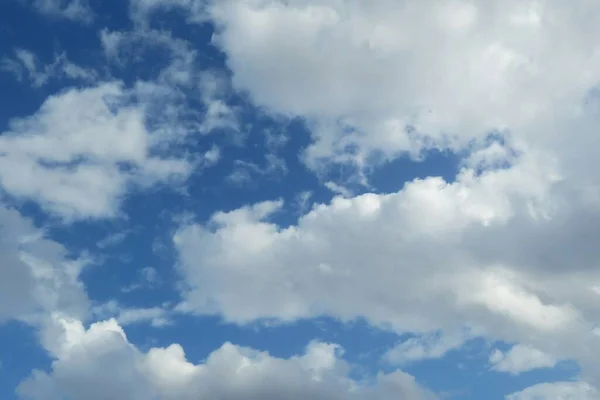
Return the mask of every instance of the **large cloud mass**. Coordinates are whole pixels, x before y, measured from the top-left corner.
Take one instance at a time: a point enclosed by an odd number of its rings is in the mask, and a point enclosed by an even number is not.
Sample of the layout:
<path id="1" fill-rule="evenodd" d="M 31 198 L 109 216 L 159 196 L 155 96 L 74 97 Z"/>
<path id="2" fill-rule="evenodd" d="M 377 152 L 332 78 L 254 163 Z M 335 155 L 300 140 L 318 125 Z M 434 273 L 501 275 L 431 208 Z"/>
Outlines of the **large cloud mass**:
<path id="1" fill-rule="evenodd" d="M 207 224 L 184 226 L 175 238 L 181 257 L 181 269 L 188 284 L 182 309 L 203 313 L 222 313 L 227 319 L 242 322 L 265 318 L 291 320 L 325 314 L 346 319 L 361 317 L 400 332 L 460 331 L 465 325 L 484 336 L 531 345 L 553 359 L 572 358 L 579 360 L 586 375 L 600 377 L 593 355 L 600 351 L 600 339 L 593 329 L 598 320 L 598 254 L 595 243 L 600 231 L 600 176 L 594 166 L 599 142 L 597 86 L 600 57 L 597 41 L 600 4 L 594 1 L 458 1 L 405 2 L 401 1 L 215 1 L 208 13 L 218 28 L 213 41 L 226 55 L 235 86 L 272 113 L 304 117 L 311 128 L 314 142 L 306 153 L 309 166 L 318 167 L 323 162 L 351 162 L 366 167 L 375 153 L 388 158 L 433 147 L 449 147 L 465 154 L 460 172 L 453 183 L 433 177 L 408 183 L 396 193 L 362 195 L 317 206 L 286 229 L 269 220 L 280 204 L 274 201 L 215 214 Z"/>
<path id="2" fill-rule="evenodd" d="M 568 3 L 557 1 L 435 1 L 419 2 L 384 0 L 369 1 L 305 0 L 281 1 L 214 1 L 209 12 L 218 29 L 213 41 L 226 53 L 235 85 L 248 93 L 255 102 L 277 113 L 303 116 L 313 123 L 315 143 L 308 151 L 309 161 L 314 164 L 320 158 L 343 160 L 349 146 L 358 148 L 353 157 L 359 162 L 375 150 L 390 157 L 406 150 L 417 150 L 423 146 L 459 146 L 492 130 L 509 130 L 528 141 L 547 142 L 556 134 L 556 123 L 573 112 L 588 91 L 596 85 L 600 56 L 595 39 L 599 29 L 596 23 L 600 12 L 597 2 L 584 0 Z M 407 125 L 428 138 L 406 134 Z"/>
<path id="3" fill-rule="evenodd" d="M 385 195 L 367 194 L 351 199 L 336 198 L 331 204 L 318 206 L 293 226 L 283 229 L 266 219 L 281 203 L 267 203 L 215 215 L 207 227 L 194 225 L 183 228 L 175 239 L 181 254 L 183 272 L 189 286 L 185 307 L 202 312 L 220 312 L 233 321 L 244 322 L 264 318 L 296 319 L 328 314 L 347 319 L 365 317 L 375 325 L 390 326 L 398 332 L 461 328 L 465 324 L 507 340 L 529 340 L 542 343 L 563 354 L 567 348 L 584 357 L 590 346 L 597 350 L 600 342 L 591 330 L 599 313 L 594 306 L 598 295 L 593 288 L 599 273 L 593 268 L 598 257 L 591 251 L 593 236 L 586 240 L 581 229 L 590 229 L 584 221 L 598 218 L 597 210 L 591 208 L 582 216 L 568 209 L 554 209 L 543 201 L 563 199 L 552 192 L 554 185 L 541 179 L 525 179 L 530 172 L 525 164 L 475 177 L 467 171 L 451 185 L 436 177 L 410 183 L 401 192 Z M 574 253 L 566 244 L 569 235 L 583 236 L 578 245 L 585 250 Z M 577 262 L 566 264 L 568 251 Z"/>

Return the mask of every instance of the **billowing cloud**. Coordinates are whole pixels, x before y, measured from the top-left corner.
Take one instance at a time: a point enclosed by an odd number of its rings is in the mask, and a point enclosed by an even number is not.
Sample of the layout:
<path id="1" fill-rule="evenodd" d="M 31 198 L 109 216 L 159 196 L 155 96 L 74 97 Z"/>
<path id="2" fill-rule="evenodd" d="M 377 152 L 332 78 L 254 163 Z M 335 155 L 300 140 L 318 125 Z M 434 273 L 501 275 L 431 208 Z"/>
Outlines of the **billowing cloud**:
<path id="1" fill-rule="evenodd" d="M 17 393 L 25 400 L 58 400 L 66 397 L 75 400 L 113 399 L 117 400 L 142 399 L 178 400 L 195 399 L 279 399 L 283 395 L 290 399 L 378 399 L 434 400 L 435 396 L 420 387 L 411 376 L 400 371 L 378 376 L 373 384 L 357 383 L 347 376 L 350 366 L 340 358 L 341 349 L 337 345 L 317 342 L 309 343 L 304 353 L 287 359 L 273 357 L 267 353 L 226 343 L 209 355 L 203 363 L 195 364 L 187 360 L 183 349 L 178 343 L 165 348 L 153 348 L 144 353 L 129 342 L 122 328 L 113 320 L 95 323 L 87 329 L 77 320 L 55 316 L 47 328 L 45 345 L 55 359 L 50 372 L 35 371 L 30 378 L 21 383 Z"/>
<path id="2" fill-rule="evenodd" d="M 373 324 L 402 332 L 458 331 L 466 326 L 494 339 L 529 343 L 558 358 L 574 358 L 592 363 L 590 349 L 600 349 L 600 338 L 591 332 L 599 313 L 596 308 L 597 295 L 592 286 L 600 278 L 594 267 L 598 262 L 591 225 L 600 216 L 597 206 L 585 208 L 587 199 L 562 189 L 551 167 L 524 158 L 515 166 L 478 175 L 465 168 L 454 183 L 448 183 L 437 177 L 408 183 L 400 192 L 389 194 L 366 194 L 352 198 L 337 197 L 329 204 L 318 205 L 292 226 L 283 228 L 269 221 L 269 216 L 281 207 L 281 202 L 268 202 L 214 215 L 207 224 L 184 226 L 175 237 L 181 260 L 181 271 L 188 288 L 181 309 L 201 313 L 220 313 L 228 320 L 244 323 L 254 320 L 275 318 L 288 321 L 328 314 L 346 320 L 363 317 Z M 575 248 L 571 248 L 572 236 L 580 238 Z"/>
<path id="3" fill-rule="evenodd" d="M 226 55 L 235 86 L 250 95 L 254 102 L 277 114 L 305 117 L 309 122 L 315 142 L 307 151 L 307 162 L 315 167 L 321 160 L 341 162 L 352 161 L 362 167 L 375 152 L 387 158 L 433 146 L 459 148 L 496 130 L 509 131 L 518 137 L 517 143 L 546 143 L 556 138 L 557 122 L 572 114 L 575 107 L 597 83 L 597 68 L 600 62 L 594 38 L 598 28 L 594 22 L 600 13 L 600 6 L 594 1 L 580 0 L 566 7 L 561 1 L 432 1 L 416 3 L 380 0 L 366 2 L 301 0 L 233 1 L 213 1 L 207 11 L 218 29 L 213 41 Z"/>

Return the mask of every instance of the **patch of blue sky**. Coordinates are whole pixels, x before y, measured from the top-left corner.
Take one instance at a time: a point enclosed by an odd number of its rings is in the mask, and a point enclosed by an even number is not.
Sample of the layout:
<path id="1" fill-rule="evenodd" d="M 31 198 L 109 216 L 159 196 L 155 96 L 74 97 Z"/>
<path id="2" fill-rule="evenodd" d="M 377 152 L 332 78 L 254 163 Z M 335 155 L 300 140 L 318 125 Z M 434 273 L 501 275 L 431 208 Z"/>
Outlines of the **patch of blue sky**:
<path id="1" fill-rule="evenodd" d="M 18 321 L 10 321 L 0 325 L 0 363 L 0 398 L 8 400 L 17 399 L 15 389 L 19 384 L 22 381 L 30 375 L 33 369 L 47 370 L 52 362 L 51 358 L 39 344 L 39 337 L 36 331 L 26 324 Z"/>

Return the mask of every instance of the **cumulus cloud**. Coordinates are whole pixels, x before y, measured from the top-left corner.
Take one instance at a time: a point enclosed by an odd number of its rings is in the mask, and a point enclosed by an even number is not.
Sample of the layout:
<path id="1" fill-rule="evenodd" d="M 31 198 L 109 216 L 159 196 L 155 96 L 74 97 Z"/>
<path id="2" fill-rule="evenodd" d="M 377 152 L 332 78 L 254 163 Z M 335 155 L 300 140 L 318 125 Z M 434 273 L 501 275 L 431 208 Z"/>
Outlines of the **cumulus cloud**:
<path id="1" fill-rule="evenodd" d="M 598 261 L 592 234 L 583 235 L 600 216 L 597 207 L 582 208 L 582 198 L 561 190 L 552 166 L 523 158 L 514 167 L 476 174 L 465 168 L 453 184 L 438 178 L 429 178 L 408 183 L 400 192 L 389 194 L 366 194 L 352 198 L 335 197 L 330 204 L 317 205 L 293 226 L 282 228 L 269 221 L 270 215 L 281 207 L 281 202 L 268 202 L 216 214 L 206 225 L 184 225 L 174 238 L 181 258 L 181 271 L 188 289 L 183 292 L 185 300 L 179 308 L 198 313 L 220 313 L 228 320 L 241 323 L 272 318 L 286 321 L 328 315 L 347 320 L 363 317 L 373 324 L 402 332 L 456 331 L 466 326 L 490 338 L 531 344 L 558 358 L 574 358 L 593 366 L 590 349 L 600 349 L 600 339 L 590 330 L 599 314 L 595 306 L 598 297 L 590 285 L 599 278 L 594 266 Z M 570 248 L 570 235 L 581 238 L 576 248 Z"/>
<path id="2" fill-rule="evenodd" d="M 0 186 L 10 194 L 18 198 L 30 199 L 39 202 L 47 211 L 69 219 L 115 216 L 119 210 L 118 205 L 129 186 L 136 183 L 145 186 L 158 182 L 185 178 L 192 168 L 188 160 L 155 155 L 158 149 L 168 143 L 169 138 L 149 131 L 146 123 L 144 103 L 132 103 L 130 99 L 136 94 L 128 93 L 119 83 L 104 83 L 97 86 L 81 89 L 73 89 L 48 97 L 37 112 L 29 117 L 12 120 L 9 129 L 0 136 Z M 149 98 L 142 92 L 142 101 Z"/>
<path id="3" fill-rule="evenodd" d="M 489 359 L 493 370 L 500 372 L 507 372 L 513 374 L 517 374 L 534 369 L 545 368 L 551 368 L 556 365 L 557 360 L 550 356 L 533 347 L 518 344 L 514 346 L 506 353 L 498 349 L 494 350 Z"/>
<path id="4" fill-rule="evenodd" d="M 392 158 L 404 152 L 415 153 L 427 147 L 459 148 L 496 130 L 513 132 L 522 141 L 544 143 L 556 135 L 555 122 L 569 115 L 590 89 L 597 84 L 596 66 L 600 63 L 594 38 L 597 27 L 593 22 L 600 12 L 600 7 L 592 1 L 580 0 L 566 8 L 560 1 L 435 1 L 411 3 L 381 0 L 367 2 L 335 1 L 232 0 L 211 2 L 207 12 L 218 29 L 213 41 L 226 55 L 235 86 L 250 95 L 254 102 L 277 114 L 302 117 L 308 119 L 315 142 L 307 151 L 307 163 L 316 168 L 321 161 L 352 162 L 363 168 L 373 153 Z"/>
<path id="5" fill-rule="evenodd" d="M 69 398 L 75 400 L 116 399 L 144 399 L 179 400 L 204 398 L 209 399 L 278 399 L 284 396 L 290 399 L 378 399 L 434 400 L 435 396 L 420 387 L 411 376 L 400 371 L 378 376 L 373 384 L 357 383 L 347 376 L 350 366 L 340 358 L 341 349 L 337 345 L 317 342 L 309 343 L 304 353 L 287 359 L 273 357 L 267 353 L 226 343 L 208 356 L 204 362 L 195 364 L 187 360 L 183 349 L 178 343 L 165 348 L 153 348 L 144 353 L 129 342 L 123 330 L 114 319 L 93 324 L 87 329 L 77 320 L 56 316 L 49 323 L 44 343 L 55 359 L 49 372 L 36 371 L 18 387 L 18 395 L 27 400 Z"/>
<path id="6" fill-rule="evenodd" d="M 464 254 L 463 246 L 470 246 L 469 242 L 461 243 L 459 234 L 470 230 L 486 232 L 486 227 L 504 228 L 514 214 L 529 218 L 527 211 L 513 206 L 512 198 L 524 200 L 547 189 L 542 180 L 536 185 L 530 185 L 536 178 L 527 179 L 517 188 L 512 187 L 513 178 L 525 178 L 524 169 L 489 172 L 481 178 L 474 178 L 467 170 L 456 183 L 448 184 L 437 177 L 413 182 L 397 193 L 384 195 L 367 194 L 349 199 L 337 197 L 329 204 L 319 205 L 299 220 L 298 225 L 283 229 L 268 221 L 268 215 L 279 207 L 280 203 L 263 203 L 226 213 L 216 213 L 209 225 L 184 227 L 175 238 L 182 256 L 183 270 L 192 289 L 201 284 L 202 290 L 191 290 L 194 305 L 212 304 L 234 319 L 241 320 L 268 317 L 296 318 L 310 316 L 331 308 L 351 318 L 379 303 L 393 309 L 397 299 L 408 299 L 418 295 L 420 302 L 435 301 L 423 295 L 421 284 L 437 291 L 447 284 L 461 284 L 462 274 L 471 281 L 480 279 L 478 290 L 461 296 L 482 305 L 493 301 L 484 284 L 496 279 L 515 291 L 514 296 L 525 298 L 516 281 L 492 269 L 480 269 L 477 261 L 469 259 L 469 254 L 451 264 L 452 258 Z M 282 296 L 281 301 L 262 301 L 249 293 L 263 287 L 272 287 L 268 292 L 275 296 Z M 252 282 L 237 296 L 228 296 L 229 289 L 248 279 Z M 351 284 L 366 285 L 369 281 L 379 295 L 353 290 Z M 569 310 L 556 309 L 556 314 L 568 319 Z M 507 305 L 497 313 L 518 313 Z M 237 298 L 247 303 L 248 307 L 232 304 Z M 356 299 L 365 293 L 365 298 L 355 302 L 346 297 L 351 294 Z M 532 306 L 545 310 L 545 305 L 532 300 Z M 379 316 L 391 316 L 382 307 Z M 505 185 L 514 193 L 505 193 L 502 189 Z M 216 302 L 209 300 L 214 292 Z M 546 322 L 560 324 L 561 320 Z M 504 303 L 510 298 L 499 299 Z M 437 248 L 432 254 L 429 248 Z"/>

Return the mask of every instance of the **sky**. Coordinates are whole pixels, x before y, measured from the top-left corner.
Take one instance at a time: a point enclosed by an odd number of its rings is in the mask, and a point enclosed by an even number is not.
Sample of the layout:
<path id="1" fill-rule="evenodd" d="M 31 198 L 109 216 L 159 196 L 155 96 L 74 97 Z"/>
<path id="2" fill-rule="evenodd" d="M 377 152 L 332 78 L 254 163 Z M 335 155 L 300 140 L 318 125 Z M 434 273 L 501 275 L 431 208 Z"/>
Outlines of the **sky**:
<path id="1" fill-rule="evenodd" d="M 600 252 L 600 173 L 597 168 L 600 118 L 600 2 L 594 0 L 63 0 L 1 0 L 0 5 L 0 400 L 435 400 L 600 400 Z"/>

